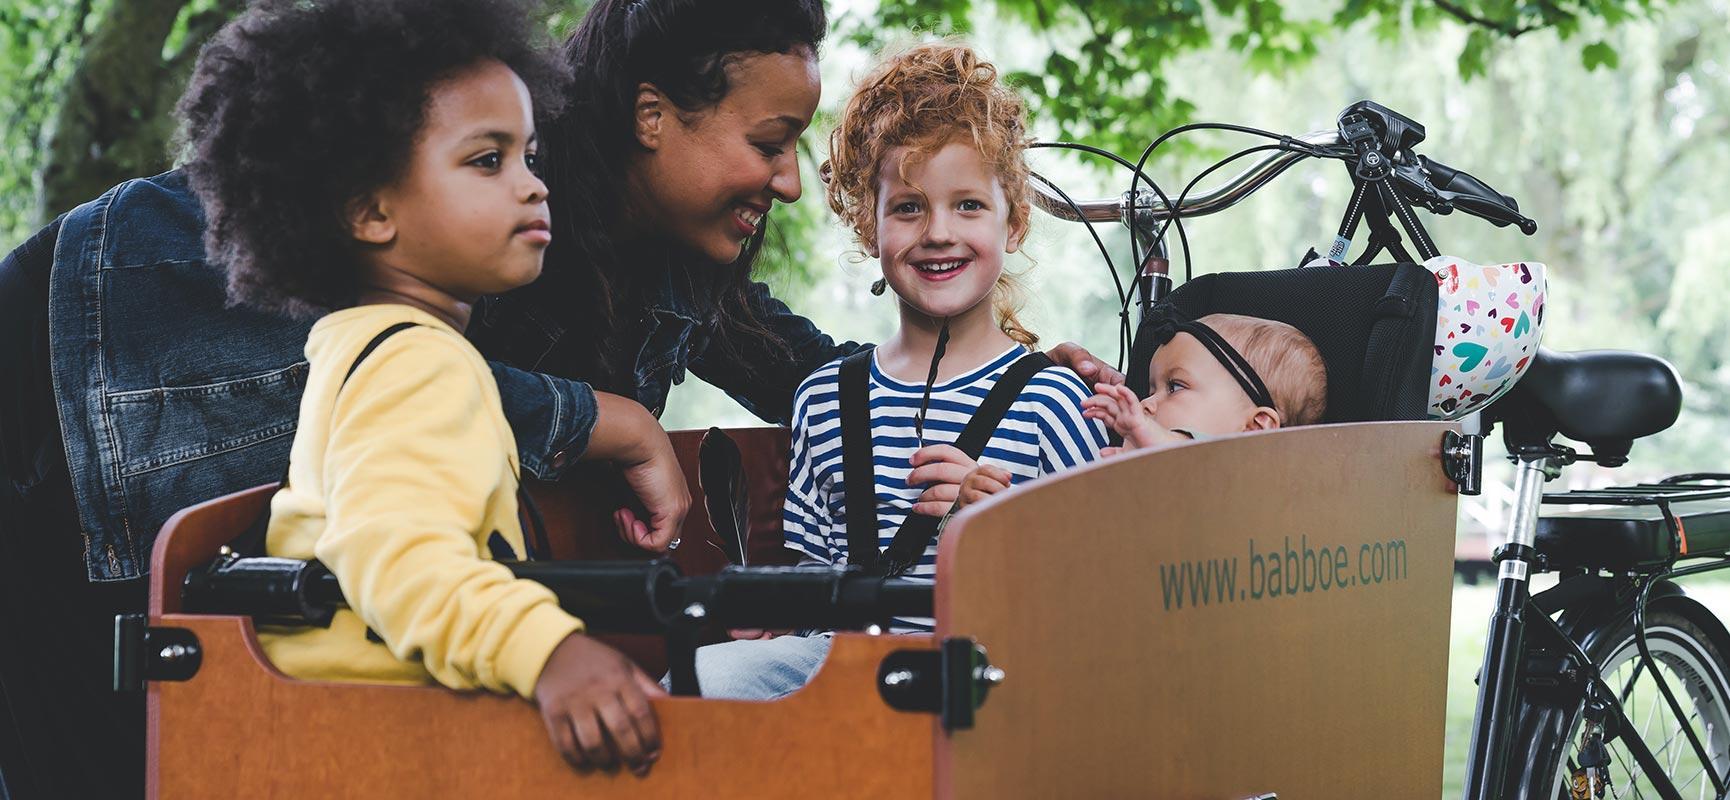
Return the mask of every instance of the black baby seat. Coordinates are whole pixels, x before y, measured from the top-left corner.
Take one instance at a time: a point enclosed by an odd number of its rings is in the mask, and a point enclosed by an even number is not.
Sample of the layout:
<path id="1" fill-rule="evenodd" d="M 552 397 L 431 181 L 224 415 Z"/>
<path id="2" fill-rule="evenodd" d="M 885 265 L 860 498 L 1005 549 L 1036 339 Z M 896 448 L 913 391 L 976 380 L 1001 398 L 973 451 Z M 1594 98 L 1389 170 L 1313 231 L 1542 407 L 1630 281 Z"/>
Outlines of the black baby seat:
<path id="1" fill-rule="evenodd" d="M 1167 318 L 1193 320 L 1212 313 L 1232 313 L 1286 322 L 1310 338 L 1326 363 L 1328 382 L 1327 408 L 1323 423 L 1425 419 L 1436 323 L 1437 287 L 1435 276 L 1420 265 L 1403 263 L 1360 267 L 1317 267 L 1256 272 L 1215 273 L 1190 279 L 1157 305 L 1137 330 L 1128 366 L 1128 385 L 1141 396 L 1148 392 L 1148 363 L 1155 348 L 1148 329 Z"/>

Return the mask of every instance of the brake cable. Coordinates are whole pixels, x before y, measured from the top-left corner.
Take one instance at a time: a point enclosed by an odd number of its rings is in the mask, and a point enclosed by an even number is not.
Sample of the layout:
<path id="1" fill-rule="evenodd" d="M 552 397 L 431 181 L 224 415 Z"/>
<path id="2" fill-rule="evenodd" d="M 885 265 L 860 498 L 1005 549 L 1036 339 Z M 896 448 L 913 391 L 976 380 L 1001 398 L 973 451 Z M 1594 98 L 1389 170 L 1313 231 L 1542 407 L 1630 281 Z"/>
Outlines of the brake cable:
<path id="1" fill-rule="evenodd" d="M 1078 205 L 1068 194 L 1053 182 L 1036 172 L 1030 172 L 1030 177 L 1039 181 L 1052 190 L 1074 211 L 1084 224 L 1094 240 L 1097 248 L 1105 259 L 1106 265 L 1112 276 L 1116 292 L 1124 307 L 1119 316 L 1118 334 L 1119 354 L 1116 368 L 1122 372 L 1124 354 L 1128 347 L 1127 343 L 1130 335 L 1127 314 L 1128 296 L 1124 288 L 1122 280 L 1106 247 L 1091 220 L 1086 219 Z"/>

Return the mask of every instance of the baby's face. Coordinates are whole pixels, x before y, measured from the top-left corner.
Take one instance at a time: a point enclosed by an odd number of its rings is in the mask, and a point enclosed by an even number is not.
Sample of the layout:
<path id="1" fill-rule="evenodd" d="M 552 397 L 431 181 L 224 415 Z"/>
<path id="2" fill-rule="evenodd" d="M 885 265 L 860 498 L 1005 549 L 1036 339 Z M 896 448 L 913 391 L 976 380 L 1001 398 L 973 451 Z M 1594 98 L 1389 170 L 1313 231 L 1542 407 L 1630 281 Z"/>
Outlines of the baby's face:
<path id="1" fill-rule="evenodd" d="M 1277 415 L 1270 409 L 1258 408 L 1226 368 L 1191 334 L 1180 332 L 1153 355 L 1150 370 L 1151 392 L 1142 404 L 1162 427 L 1212 435 L 1223 435 L 1278 426 Z"/>

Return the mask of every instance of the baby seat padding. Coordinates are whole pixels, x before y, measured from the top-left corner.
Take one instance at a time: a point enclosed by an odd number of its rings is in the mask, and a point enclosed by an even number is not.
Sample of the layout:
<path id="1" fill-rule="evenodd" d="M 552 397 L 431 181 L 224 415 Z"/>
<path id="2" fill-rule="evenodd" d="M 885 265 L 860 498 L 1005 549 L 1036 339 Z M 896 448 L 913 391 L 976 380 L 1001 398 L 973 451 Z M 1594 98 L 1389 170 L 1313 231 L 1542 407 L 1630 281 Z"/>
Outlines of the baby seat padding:
<path id="1" fill-rule="evenodd" d="M 1139 395 L 1148 392 L 1148 365 L 1154 349 L 1148 329 L 1166 314 L 1190 320 L 1214 313 L 1232 313 L 1286 322 L 1311 338 L 1326 363 L 1328 380 L 1326 423 L 1425 419 L 1436 326 L 1437 288 L 1435 276 L 1420 265 L 1403 263 L 1360 267 L 1317 267 L 1269 271 L 1217 273 L 1196 277 L 1174 290 L 1138 328 L 1131 351 L 1128 383 Z"/>

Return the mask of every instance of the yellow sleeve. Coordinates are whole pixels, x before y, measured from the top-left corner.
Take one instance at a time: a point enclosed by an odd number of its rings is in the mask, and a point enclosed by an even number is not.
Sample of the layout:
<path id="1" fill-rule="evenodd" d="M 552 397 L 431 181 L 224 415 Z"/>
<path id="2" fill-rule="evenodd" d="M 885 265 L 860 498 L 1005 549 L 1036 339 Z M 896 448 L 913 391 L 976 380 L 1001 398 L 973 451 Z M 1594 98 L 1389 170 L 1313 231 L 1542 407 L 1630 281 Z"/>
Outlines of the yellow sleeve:
<path id="1" fill-rule="evenodd" d="M 461 345 L 430 329 L 409 329 L 390 338 L 353 374 L 336 402 L 325 459 L 326 527 L 315 547 L 316 556 L 337 576 L 350 607 L 380 636 L 398 659 L 420 660 L 439 683 L 458 690 L 478 687 L 531 697 L 540 673 L 556 644 L 583 626 L 560 608 L 550 589 L 513 577 L 507 568 L 482 556 L 489 531 L 480 531 L 500 493 L 511 493 L 500 421 L 484 393 L 492 390 Z"/>

